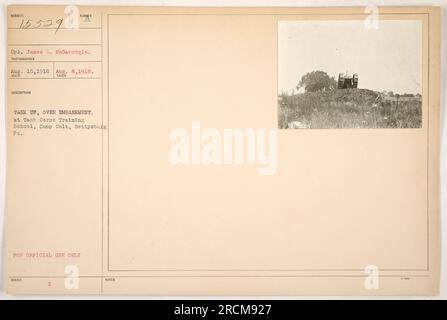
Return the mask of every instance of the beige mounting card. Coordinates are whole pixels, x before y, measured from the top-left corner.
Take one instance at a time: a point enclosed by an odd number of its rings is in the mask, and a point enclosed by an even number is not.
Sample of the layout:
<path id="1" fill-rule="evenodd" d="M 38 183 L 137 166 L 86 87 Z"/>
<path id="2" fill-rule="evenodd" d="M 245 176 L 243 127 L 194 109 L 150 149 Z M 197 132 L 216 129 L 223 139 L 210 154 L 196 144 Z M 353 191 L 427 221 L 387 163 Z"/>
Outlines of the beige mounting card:
<path id="1" fill-rule="evenodd" d="M 439 180 L 440 78 L 440 8 L 433 7 L 327 8 L 217 8 L 58 6 L 8 6 L 7 169 L 5 276 L 6 291 L 12 294 L 281 295 L 437 295 L 439 288 L 440 256 Z"/>

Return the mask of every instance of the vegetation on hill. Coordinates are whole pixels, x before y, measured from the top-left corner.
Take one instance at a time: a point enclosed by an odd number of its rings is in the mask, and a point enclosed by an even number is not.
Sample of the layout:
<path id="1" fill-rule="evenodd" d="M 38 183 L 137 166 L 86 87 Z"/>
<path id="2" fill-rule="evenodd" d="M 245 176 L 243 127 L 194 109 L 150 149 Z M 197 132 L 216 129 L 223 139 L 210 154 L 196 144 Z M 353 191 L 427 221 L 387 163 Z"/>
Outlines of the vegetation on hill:
<path id="1" fill-rule="evenodd" d="M 334 89 L 330 90 L 320 90 L 288 95 L 283 93 L 279 96 L 278 105 L 278 126 L 283 129 L 292 128 L 294 124 L 298 123 L 304 128 L 421 128 L 422 120 L 421 95 L 405 95 L 387 94 L 365 89 Z"/>

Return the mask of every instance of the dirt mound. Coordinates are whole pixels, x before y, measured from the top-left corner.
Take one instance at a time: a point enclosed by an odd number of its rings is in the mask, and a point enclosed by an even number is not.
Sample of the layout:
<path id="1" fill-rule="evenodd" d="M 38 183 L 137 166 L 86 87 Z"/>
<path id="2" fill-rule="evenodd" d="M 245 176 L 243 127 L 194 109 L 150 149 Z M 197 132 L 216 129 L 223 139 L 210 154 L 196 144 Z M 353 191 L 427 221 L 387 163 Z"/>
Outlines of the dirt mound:
<path id="1" fill-rule="evenodd" d="M 287 94 L 280 97 L 278 106 L 279 106 L 278 124 L 279 128 L 299 129 L 304 128 L 390 128 L 420 127 L 421 123 L 421 103 L 420 99 L 396 100 L 387 100 L 382 97 L 380 93 L 372 90 L 364 89 L 336 89 L 331 91 L 309 92 L 287 96 Z"/>
<path id="2" fill-rule="evenodd" d="M 357 105 L 367 105 L 371 104 L 376 100 L 380 93 L 372 90 L 364 89 L 336 89 L 336 90 L 321 92 L 308 92 L 296 95 L 298 100 L 315 100 L 315 102 L 324 103 L 351 103 Z"/>

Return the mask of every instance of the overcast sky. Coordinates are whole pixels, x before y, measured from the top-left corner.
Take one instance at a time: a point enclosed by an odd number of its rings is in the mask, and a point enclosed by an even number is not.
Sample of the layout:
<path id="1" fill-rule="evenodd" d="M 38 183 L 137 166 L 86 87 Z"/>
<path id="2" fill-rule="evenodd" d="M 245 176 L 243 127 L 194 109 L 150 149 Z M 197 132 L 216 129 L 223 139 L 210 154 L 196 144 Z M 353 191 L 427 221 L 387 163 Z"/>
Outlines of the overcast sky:
<path id="1" fill-rule="evenodd" d="M 337 79 L 340 72 L 359 73 L 359 87 L 379 91 L 385 90 L 397 93 L 422 93 L 422 21 L 390 21 L 380 21 L 378 29 L 366 29 L 363 20 L 357 21 L 280 21 L 278 27 L 278 86 L 279 92 L 284 91 L 291 92 L 305 73 L 317 70 L 324 71 Z"/>

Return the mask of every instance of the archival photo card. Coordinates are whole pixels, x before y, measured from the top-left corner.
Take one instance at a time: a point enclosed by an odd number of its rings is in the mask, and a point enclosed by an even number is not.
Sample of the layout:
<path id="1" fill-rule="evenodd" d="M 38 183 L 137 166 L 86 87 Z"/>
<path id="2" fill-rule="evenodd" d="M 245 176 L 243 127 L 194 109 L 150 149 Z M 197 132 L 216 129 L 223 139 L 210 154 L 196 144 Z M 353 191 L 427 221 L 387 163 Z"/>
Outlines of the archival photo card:
<path id="1" fill-rule="evenodd" d="M 441 284 L 440 153 L 441 8 L 435 7 L 279 7 L 233 8 L 209 7 L 57 6 L 12 5 L 7 7 L 7 141 L 4 269 L 3 282 L 7 293 L 15 295 L 208 296 L 437 296 Z"/>
<path id="2" fill-rule="evenodd" d="M 420 20 L 381 20 L 374 24 L 367 25 L 364 20 L 302 21 L 278 21 L 278 129 L 313 129 L 358 128 L 420 128 L 422 124 L 422 24 Z"/>

